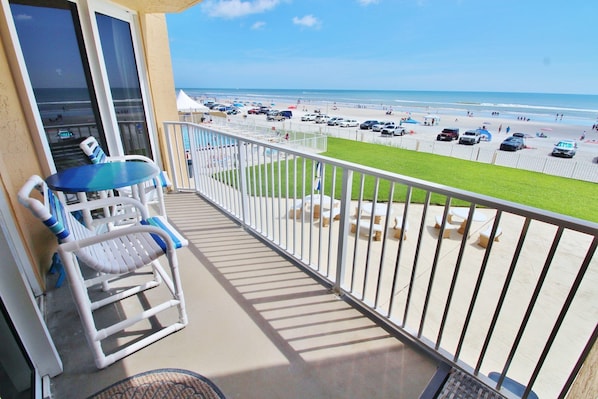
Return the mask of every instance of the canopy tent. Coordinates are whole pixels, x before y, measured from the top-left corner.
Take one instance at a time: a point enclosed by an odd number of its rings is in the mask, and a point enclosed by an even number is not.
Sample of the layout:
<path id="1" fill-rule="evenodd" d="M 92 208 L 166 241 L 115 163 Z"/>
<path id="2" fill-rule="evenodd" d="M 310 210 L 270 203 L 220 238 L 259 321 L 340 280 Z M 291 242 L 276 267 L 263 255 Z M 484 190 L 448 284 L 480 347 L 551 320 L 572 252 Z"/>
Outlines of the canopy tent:
<path id="1" fill-rule="evenodd" d="M 209 108 L 195 101 L 190 97 L 182 90 L 180 90 L 177 96 L 177 110 L 184 112 L 205 112 L 209 111 Z"/>
<path id="2" fill-rule="evenodd" d="M 425 116 L 424 117 L 424 125 L 429 125 L 433 126 L 434 125 L 438 125 L 440 121 L 440 117 L 437 115 L 429 114 Z"/>

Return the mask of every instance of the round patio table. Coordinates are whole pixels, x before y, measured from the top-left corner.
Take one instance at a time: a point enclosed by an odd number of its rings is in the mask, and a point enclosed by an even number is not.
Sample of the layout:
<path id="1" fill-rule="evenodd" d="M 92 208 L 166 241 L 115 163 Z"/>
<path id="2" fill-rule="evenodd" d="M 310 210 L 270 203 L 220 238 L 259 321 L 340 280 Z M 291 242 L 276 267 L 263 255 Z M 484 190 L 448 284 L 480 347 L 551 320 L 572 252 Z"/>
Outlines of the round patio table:
<path id="1" fill-rule="evenodd" d="M 463 234 L 469 215 L 469 208 L 451 208 L 449 212 L 451 215 L 456 216 L 463 220 L 458 230 L 459 234 Z M 487 220 L 487 218 L 485 214 L 475 209 L 472 216 L 472 221 L 483 222 Z"/>

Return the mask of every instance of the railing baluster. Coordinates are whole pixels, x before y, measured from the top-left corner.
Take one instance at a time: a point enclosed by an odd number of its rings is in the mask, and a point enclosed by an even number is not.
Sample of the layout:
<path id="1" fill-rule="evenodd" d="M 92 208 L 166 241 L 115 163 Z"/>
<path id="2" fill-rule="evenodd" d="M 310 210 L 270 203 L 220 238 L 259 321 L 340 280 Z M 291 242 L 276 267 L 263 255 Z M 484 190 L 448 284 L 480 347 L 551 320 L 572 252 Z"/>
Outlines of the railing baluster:
<path id="1" fill-rule="evenodd" d="M 204 125 L 166 122 L 164 129 L 175 191 L 193 189 L 299 265 L 331 284 L 335 293 L 347 296 L 375 319 L 382 320 L 396 333 L 455 367 L 460 368 L 481 379 L 483 366 L 502 371 L 494 388 L 500 390 L 508 373 L 510 378 L 528 379 L 523 397 L 535 390 L 558 384 L 561 398 L 565 396 L 596 338 L 595 314 L 590 305 L 597 295 L 595 287 L 583 284 L 598 273 L 597 250 L 598 224 L 460 190 L 304 152 L 289 142 L 279 145 L 244 136 L 238 136 Z M 317 193 L 337 198 L 337 174 L 341 175 L 340 220 L 335 224 L 331 210 L 329 226 L 324 228 L 322 214 L 316 223 L 313 212 L 290 219 L 288 212 L 300 200 L 314 208 L 313 195 Z M 359 232 L 367 227 L 356 222 L 356 234 L 349 234 L 352 218 L 358 219 L 366 202 L 373 207 L 388 200 L 386 217 L 380 223 L 382 240 L 373 240 L 374 211 L 370 216 L 367 240 Z M 470 208 L 459 241 L 444 238 L 449 208 L 465 204 Z M 483 251 L 470 240 L 470 232 L 478 231 L 472 216 L 479 210 L 493 212 L 494 220 L 485 234 L 488 240 Z M 572 350 L 556 339 L 566 327 L 577 335 L 567 343 L 573 345 L 577 359 L 548 370 L 549 354 Z M 407 241 L 391 237 L 391 208 L 403 203 L 401 231 L 406 234 L 407 222 L 418 226 L 417 238 Z M 554 285 L 552 270 L 559 271 L 557 259 L 580 259 L 581 266 L 573 282 L 562 278 Z M 555 320 L 536 320 L 535 312 L 551 310 L 558 295 L 566 298 Z M 589 243 L 585 256 L 569 250 L 572 238 Z M 539 328 L 545 332 L 533 345 L 523 345 L 523 337 Z M 532 293 L 520 319 L 513 315 L 521 306 L 520 293 L 524 290 Z M 557 293 L 547 301 L 542 288 L 556 285 Z M 435 215 L 442 208 L 442 223 L 437 230 L 432 227 Z M 189 174 L 184 151 L 189 148 L 191 156 L 193 177 Z M 534 260 L 544 258 L 538 277 L 534 273 Z M 548 245 L 538 245 L 536 234 L 543 234 Z M 503 230 L 514 225 L 503 240 L 496 242 Z M 461 309 L 467 309 L 462 323 L 452 321 L 461 316 Z M 405 189 L 405 198 L 395 201 L 395 195 Z M 573 310 L 582 312 L 581 317 L 567 317 Z M 479 333 L 480 348 L 473 333 L 473 324 Z M 315 187 L 316 168 L 319 173 L 319 191 Z M 443 347 L 444 342 L 455 342 L 455 348 Z M 489 296 L 482 290 L 490 283 Z M 572 328 L 571 320 L 583 323 Z M 554 227 L 557 235 L 549 237 Z M 320 139 L 305 138 L 314 143 Z M 535 347 L 542 352 L 535 356 Z"/>

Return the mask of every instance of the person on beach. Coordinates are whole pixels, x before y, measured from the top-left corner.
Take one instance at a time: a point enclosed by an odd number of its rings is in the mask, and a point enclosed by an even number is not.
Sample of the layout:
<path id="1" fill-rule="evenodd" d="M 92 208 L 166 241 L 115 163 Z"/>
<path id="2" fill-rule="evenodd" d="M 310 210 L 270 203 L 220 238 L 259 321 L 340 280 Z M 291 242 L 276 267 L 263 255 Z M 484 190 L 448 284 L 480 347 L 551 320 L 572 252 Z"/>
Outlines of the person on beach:
<path id="1" fill-rule="evenodd" d="M 506 130 L 506 134 L 509 134 L 510 130 L 510 126 L 507 126 Z"/>

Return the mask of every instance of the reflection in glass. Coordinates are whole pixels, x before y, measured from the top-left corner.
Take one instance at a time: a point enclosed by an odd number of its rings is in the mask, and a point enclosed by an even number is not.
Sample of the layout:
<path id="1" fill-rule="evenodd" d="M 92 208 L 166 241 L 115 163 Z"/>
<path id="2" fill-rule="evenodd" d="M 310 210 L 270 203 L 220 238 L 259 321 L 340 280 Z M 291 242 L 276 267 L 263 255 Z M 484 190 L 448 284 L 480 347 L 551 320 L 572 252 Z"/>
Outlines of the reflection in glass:
<path id="1" fill-rule="evenodd" d="M 97 12 L 96 17 L 103 55 L 120 132 L 126 154 L 138 154 L 152 157 L 150 148 L 146 121 L 140 84 L 129 23 Z"/>
<path id="2" fill-rule="evenodd" d="M 89 72 L 86 55 L 81 36 L 76 5 L 68 1 L 60 0 L 49 2 L 24 0 L 10 2 L 12 14 L 26 66 L 48 142 L 58 171 L 72 166 L 87 163 L 86 158 L 78 147 L 78 143 L 86 137 L 92 135 L 105 145 L 105 140 Z"/>

